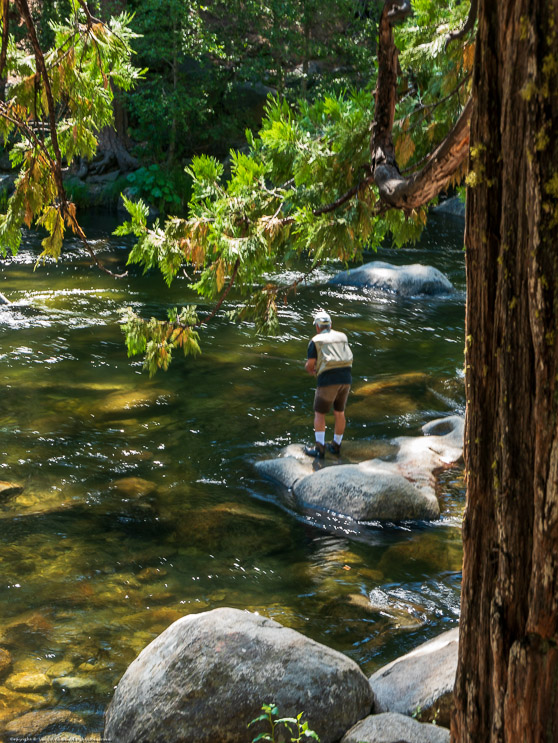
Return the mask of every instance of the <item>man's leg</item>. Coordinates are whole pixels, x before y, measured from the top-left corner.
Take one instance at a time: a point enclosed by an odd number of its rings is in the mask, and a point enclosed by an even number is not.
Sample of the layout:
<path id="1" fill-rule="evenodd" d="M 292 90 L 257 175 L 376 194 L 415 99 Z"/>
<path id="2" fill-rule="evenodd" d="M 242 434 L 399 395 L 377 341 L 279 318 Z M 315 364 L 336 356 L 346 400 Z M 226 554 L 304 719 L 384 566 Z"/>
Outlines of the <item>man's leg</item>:
<path id="1" fill-rule="evenodd" d="M 325 454 L 325 438 L 326 418 L 325 420 L 326 411 L 330 409 L 332 400 L 330 398 L 331 389 L 317 387 L 314 403 L 314 423 L 315 443 L 314 447 L 305 447 L 304 451 L 307 455 L 317 457 L 321 459 Z"/>
<path id="2" fill-rule="evenodd" d="M 338 411 L 334 410 L 334 417 L 335 421 L 334 428 L 334 434 L 338 436 L 343 436 L 346 425 L 346 419 L 344 411 Z M 324 431 L 325 429 L 325 418 L 324 420 Z"/>
<path id="3" fill-rule="evenodd" d="M 315 411 L 314 420 L 314 429 L 315 433 L 322 432 L 325 434 L 326 425 L 326 421 L 325 414 L 320 413 Z"/>
<path id="4" fill-rule="evenodd" d="M 350 385 L 343 385 L 341 386 L 334 402 L 334 420 L 335 418 L 333 444 L 328 444 L 327 449 L 336 455 L 340 455 L 340 449 L 346 425 L 345 406 L 350 389 Z"/>

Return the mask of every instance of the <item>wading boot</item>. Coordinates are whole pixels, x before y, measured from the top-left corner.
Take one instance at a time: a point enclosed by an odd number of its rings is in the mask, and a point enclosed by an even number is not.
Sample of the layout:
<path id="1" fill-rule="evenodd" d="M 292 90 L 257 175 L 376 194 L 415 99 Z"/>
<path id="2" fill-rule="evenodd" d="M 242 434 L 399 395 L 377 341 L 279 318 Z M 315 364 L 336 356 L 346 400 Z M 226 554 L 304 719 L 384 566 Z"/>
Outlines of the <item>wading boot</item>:
<path id="1" fill-rule="evenodd" d="M 313 447 L 305 446 L 304 453 L 309 456 L 321 459 L 325 457 L 325 445 L 316 442 Z"/>
<path id="2" fill-rule="evenodd" d="M 327 451 L 336 456 L 340 456 L 340 452 L 341 444 L 337 443 L 334 440 L 333 442 L 326 444 L 326 447 Z"/>

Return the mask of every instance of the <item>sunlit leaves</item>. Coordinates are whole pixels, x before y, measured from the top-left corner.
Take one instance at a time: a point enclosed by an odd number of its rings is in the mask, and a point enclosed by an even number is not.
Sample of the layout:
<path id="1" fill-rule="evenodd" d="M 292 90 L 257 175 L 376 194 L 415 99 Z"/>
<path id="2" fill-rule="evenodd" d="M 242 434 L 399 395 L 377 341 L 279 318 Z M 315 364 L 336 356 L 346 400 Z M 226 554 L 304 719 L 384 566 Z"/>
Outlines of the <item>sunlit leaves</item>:
<path id="1" fill-rule="evenodd" d="M 50 109 L 44 80 L 37 68 L 35 56 L 29 54 L 27 45 L 9 39 L 5 74 L 13 82 L 7 89 L 7 98 L 0 103 L 0 132 L 5 142 L 10 138 L 12 164 L 20 169 L 14 194 L 10 198 L 6 213 L 0 216 L 0 251 L 4 256 L 7 250 L 17 251 L 20 241 L 20 226 L 36 224 L 46 230 L 41 258 L 59 258 L 66 226 L 77 230 L 75 207 L 68 202 L 61 186 L 61 165 L 70 165 L 78 157 L 92 158 L 96 150 L 98 130 L 112 122 L 113 85 L 128 89 L 140 74 L 131 64 L 130 40 L 135 36 L 129 29 L 130 15 L 123 14 L 112 19 L 109 24 L 89 23 L 79 3 L 72 2 L 74 16 L 65 23 L 53 23 L 54 46 L 43 52 L 54 108 Z M 51 114 L 57 119 L 55 134 L 50 127 Z"/>
<path id="2" fill-rule="evenodd" d="M 200 354 L 199 335 L 196 329 L 198 321 L 195 307 L 185 307 L 178 313 L 176 308 L 168 311 L 168 320 L 158 320 L 152 317 L 148 320 L 141 319 L 131 308 L 127 308 L 123 313 L 121 328 L 125 336 L 129 356 L 144 354 L 143 367 L 152 377 L 158 369 L 166 370 L 172 359 L 173 350 L 182 348 L 184 355 L 195 355 Z"/>

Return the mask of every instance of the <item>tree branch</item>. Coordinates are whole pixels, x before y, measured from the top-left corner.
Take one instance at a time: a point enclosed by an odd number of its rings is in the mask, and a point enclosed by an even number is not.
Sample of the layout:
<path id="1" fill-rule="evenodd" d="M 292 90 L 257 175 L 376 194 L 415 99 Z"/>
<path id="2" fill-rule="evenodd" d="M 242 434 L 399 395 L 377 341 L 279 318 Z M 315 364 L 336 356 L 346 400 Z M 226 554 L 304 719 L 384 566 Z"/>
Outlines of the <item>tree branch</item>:
<path id="1" fill-rule="evenodd" d="M 221 296 L 219 300 L 210 314 L 207 318 L 205 318 L 195 325 L 197 326 L 209 323 L 215 316 L 219 310 L 223 303 L 225 299 L 231 290 L 237 275 L 240 265 L 240 258 L 237 258 L 236 262 L 235 262 L 229 283 L 227 287 Z"/>
<path id="2" fill-rule="evenodd" d="M 56 124 L 56 113 L 54 99 L 44 56 L 37 37 L 36 31 L 27 0 L 14 0 L 25 23 L 34 54 L 38 73 L 42 77 L 47 103 L 47 111 L 49 123 L 49 129 L 54 156 L 54 162 L 50 156 L 46 147 L 42 143 L 41 148 L 47 155 L 52 165 L 52 170 L 62 214 L 86 248 L 95 264 L 99 269 L 112 276 L 120 278 L 126 276 L 127 272 L 116 274 L 107 269 L 98 259 L 75 215 L 75 209 L 70 209 L 63 182 L 62 171 L 62 157 L 58 140 Z M 85 5 L 80 0 L 80 5 Z M 88 18 L 92 18 L 89 13 Z"/>
<path id="3" fill-rule="evenodd" d="M 452 32 L 448 35 L 445 46 L 446 49 L 453 40 L 463 38 L 468 32 L 474 28 L 477 15 L 478 0 L 471 0 L 469 12 L 466 22 L 461 29 Z"/>
<path id="4" fill-rule="evenodd" d="M 432 152 L 424 166 L 406 179 L 401 173 L 397 165 L 393 140 L 393 132 L 398 66 L 398 54 L 393 35 L 393 23 L 406 16 L 401 10 L 394 14 L 393 2 L 386 2 L 380 19 L 378 55 L 378 76 L 375 94 L 375 118 L 372 126 L 371 145 L 372 172 L 381 200 L 392 208 L 400 208 L 407 211 L 425 204 L 433 198 L 445 187 L 468 156 L 469 126 L 472 108 L 470 99 L 452 130 L 441 144 Z"/>

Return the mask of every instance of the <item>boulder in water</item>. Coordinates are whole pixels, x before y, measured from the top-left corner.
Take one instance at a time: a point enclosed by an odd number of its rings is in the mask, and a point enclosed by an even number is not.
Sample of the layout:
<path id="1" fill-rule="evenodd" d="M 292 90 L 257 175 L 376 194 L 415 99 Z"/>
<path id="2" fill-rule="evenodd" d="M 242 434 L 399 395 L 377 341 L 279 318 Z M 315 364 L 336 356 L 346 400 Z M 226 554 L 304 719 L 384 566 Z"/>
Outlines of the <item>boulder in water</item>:
<path id="1" fill-rule="evenodd" d="M 430 520 L 438 518 L 440 513 L 438 501 L 433 494 L 425 493 L 418 489 L 408 480 L 380 460 L 374 460 L 364 465 L 343 465 L 325 468 L 295 483 L 294 494 L 301 505 L 334 511 L 358 521 L 399 521 L 412 519 L 421 520 Z"/>
<path id="2" fill-rule="evenodd" d="M 331 279 L 328 283 L 361 288 L 370 288 L 394 293 L 403 296 L 430 295 L 440 295 L 452 293 L 454 288 L 449 279 L 436 268 L 419 264 L 397 266 L 381 261 L 373 261 L 353 269 L 339 273 Z"/>
<path id="3" fill-rule="evenodd" d="M 422 721 L 435 721 L 441 725 L 449 727 L 458 657 L 458 628 L 454 628 L 421 645 L 409 653 L 379 669 L 370 679 L 370 684 L 374 693 L 374 712 L 396 712 L 410 716 L 419 712 L 419 716 Z"/>
<path id="4" fill-rule="evenodd" d="M 437 725 L 427 724 L 397 713 L 385 713 L 369 716 L 359 722 L 343 737 L 341 743 L 450 743 L 450 731 Z"/>
<path id="5" fill-rule="evenodd" d="M 343 655 L 265 617 L 230 608 L 223 608 L 184 617 L 173 624 L 146 647 L 129 667 L 120 681 L 105 716 L 104 738 L 124 743 L 156 740 L 160 743 L 242 743 L 266 728 L 254 726 L 247 732 L 247 724 L 261 713 L 261 704 L 274 702 L 282 716 L 293 716 L 303 711 L 310 728 L 316 731 L 323 743 L 338 741 L 347 730 L 370 712 L 372 693 L 367 679 L 354 662 Z"/>
<path id="6" fill-rule="evenodd" d="M 300 479 L 305 478 L 312 473 L 312 462 L 309 457 L 305 457 L 306 461 L 300 459 L 294 456 L 282 456 L 275 459 L 263 460 L 255 463 L 255 467 L 263 476 L 278 482 L 288 488 L 292 488 Z"/>
<path id="7" fill-rule="evenodd" d="M 435 491 L 435 476 L 438 471 L 460 460 L 462 456 L 464 419 L 459 416 L 449 416 L 427 423 L 423 428 L 424 436 L 395 438 L 384 450 L 390 461 L 378 458 L 362 461 L 358 464 L 341 464 L 329 467 L 327 458 L 322 468 L 314 470 L 314 462 L 304 455 L 301 447 L 289 446 L 284 452 L 289 455 L 256 463 L 256 467 L 261 473 L 292 490 L 300 506 L 336 513 L 358 521 L 376 521 L 432 520 L 439 517 L 440 510 Z"/>

